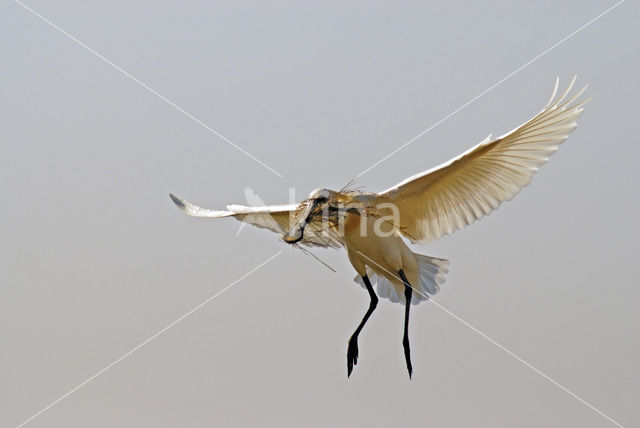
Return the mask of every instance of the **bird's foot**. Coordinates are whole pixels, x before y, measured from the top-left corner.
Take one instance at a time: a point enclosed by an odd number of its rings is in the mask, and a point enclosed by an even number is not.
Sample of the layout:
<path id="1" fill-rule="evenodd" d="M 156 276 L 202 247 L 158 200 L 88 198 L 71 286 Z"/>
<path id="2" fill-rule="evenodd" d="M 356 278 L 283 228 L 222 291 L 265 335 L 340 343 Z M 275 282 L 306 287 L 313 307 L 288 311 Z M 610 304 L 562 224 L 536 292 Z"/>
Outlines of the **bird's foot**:
<path id="1" fill-rule="evenodd" d="M 403 345 L 406 363 L 410 379 L 411 379 L 413 371 L 412 369 L 412 365 L 410 357 L 410 346 L 409 341 L 407 337 L 406 336 L 403 340 Z"/>
<path id="2" fill-rule="evenodd" d="M 358 355 L 359 351 L 358 348 L 357 337 L 351 337 L 348 344 L 347 360 L 348 376 L 349 377 L 353 370 L 353 366 L 357 364 Z"/>

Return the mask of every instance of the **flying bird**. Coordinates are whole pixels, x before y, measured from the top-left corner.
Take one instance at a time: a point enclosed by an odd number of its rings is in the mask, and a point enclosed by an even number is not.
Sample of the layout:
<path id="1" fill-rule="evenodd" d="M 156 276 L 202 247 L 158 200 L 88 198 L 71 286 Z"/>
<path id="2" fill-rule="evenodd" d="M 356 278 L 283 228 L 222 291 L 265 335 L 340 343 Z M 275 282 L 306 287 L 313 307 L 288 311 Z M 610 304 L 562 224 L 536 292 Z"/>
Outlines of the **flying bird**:
<path id="1" fill-rule="evenodd" d="M 189 216 L 210 218 L 233 217 L 243 222 L 280 233 L 284 242 L 294 245 L 345 248 L 348 257 L 357 274 L 355 280 L 369 293 L 370 301 L 367 311 L 347 343 L 347 373 L 349 377 L 358 360 L 358 336 L 378 304 L 379 296 L 404 305 L 403 347 L 409 378 L 413 373 L 408 332 L 410 307 L 428 299 L 438 292 L 448 270 L 448 260 L 415 253 L 405 244 L 405 239 L 414 244 L 423 244 L 457 231 L 489 214 L 503 202 L 511 199 L 531 181 L 533 175 L 549 158 L 576 127 L 576 121 L 583 111 L 583 106 L 588 100 L 578 100 L 587 87 L 567 98 L 575 82 L 575 76 L 565 91 L 557 97 L 559 79 L 557 78 L 550 99 L 541 111 L 525 123 L 496 139 L 487 138 L 467 151 L 445 163 L 410 177 L 382 192 L 368 193 L 346 188 L 337 191 L 323 188 L 314 190 L 300 204 L 253 207 L 231 205 L 220 211 L 200 208 L 170 193 L 172 201 Z"/>

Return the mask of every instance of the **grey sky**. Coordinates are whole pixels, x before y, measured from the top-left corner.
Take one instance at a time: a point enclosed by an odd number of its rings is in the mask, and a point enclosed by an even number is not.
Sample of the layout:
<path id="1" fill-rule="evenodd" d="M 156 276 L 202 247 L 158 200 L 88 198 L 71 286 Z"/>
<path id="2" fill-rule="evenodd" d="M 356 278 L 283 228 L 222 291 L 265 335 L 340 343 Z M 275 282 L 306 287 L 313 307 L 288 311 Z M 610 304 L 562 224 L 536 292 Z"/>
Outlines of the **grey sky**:
<path id="1" fill-rule="evenodd" d="M 0 151 L 0 341 L 0 425 L 14 427 L 283 248 L 285 253 L 30 423 L 31 427 L 190 426 L 559 426 L 602 427 L 612 424 L 433 305 L 423 303 L 412 312 L 411 330 L 414 379 L 408 381 L 401 347 L 402 307 L 383 300 L 360 336 L 360 359 L 350 380 L 346 378 L 346 341 L 367 308 L 368 296 L 352 279 L 355 274 L 342 251 L 315 250 L 337 273 L 285 245 L 269 232 L 248 227 L 236 238 L 238 223 L 231 220 L 199 220 L 186 217 L 168 200 L 169 191 L 212 209 L 243 202 L 247 185 L 268 203 L 286 203 L 292 186 L 300 199 L 315 187 L 339 188 L 375 162 L 611 6 L 616 1 L 408 3 L 400 7 L 380 2 L 327 3 L 89 2 L 27 1 L 29 6 L 279 172 L 279 178 L 12 1 L 0 3 Z M 637 256 L 639 251 L 637 100 L 640 96 L 638 2 L 627 1 L 356 181 L 370 191 L 380 190 L 461 153 L 491 133 L 498 136 L 529 118 L 545 104 L 557 74 L 563 87 L 576 72 L 579 86 L 588 83 L 590 101 L 576 131 L 522 193 L 478 224 L 414 251 L 451 260 L 451 273 L 436 300 L 623 425 L 640 426 Z"/>

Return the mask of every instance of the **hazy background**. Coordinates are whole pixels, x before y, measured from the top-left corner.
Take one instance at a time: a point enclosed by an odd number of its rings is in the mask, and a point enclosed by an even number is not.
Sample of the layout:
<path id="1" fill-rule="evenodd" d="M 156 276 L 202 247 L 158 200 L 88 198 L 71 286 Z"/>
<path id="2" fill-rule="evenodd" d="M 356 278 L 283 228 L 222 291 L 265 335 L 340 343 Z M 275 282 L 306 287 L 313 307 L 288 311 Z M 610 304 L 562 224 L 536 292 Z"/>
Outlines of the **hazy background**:
<path id="1" fill-rule="evenodd" d="M 433 305 L 414 306 L 410 329 L 415 377 L 408 381 L 401 345 L 402 307 L 383 300 L 360 337 L 360 359 L 350 380 L 346 376 L 346 343 L 368 306 L 368 294 L 352 281 L 354 274 L 343 251 L 315 250 L 337 273 L 281 243 L 272 233 L 247 227 L 236 239 L 237 221 L 192 219 L 180 213 L 167 197 L 170 190 L 200 205 L 218 208 L 244 202 L 243 189 L 249 185 L 268 203 L 286 203 L 290 186 L 301 197 L 315 187 L 341 187 L 355 175 L 608 8 L 616 1 L 408 3 L 401 7 L 376 2 L 304 4 L 300 2 L 52 2 L 29 0 L 26 4 L 285 175 L 277 177 L 15 3 L 0 4 L 0 342 L 0 426 L 17 425 L 281 249 L 285 253 L 33 421 L 32 427 L 193 426 L 571 426 L 590 427 L 613 426 L 606 420 Z M 475 226 L 415 251 L 451 259 L 451 273 L 436 300 L 625 426 L 639 426 L 640 360 L 638 259 L 639 242 L 638 100 L 640 96 L 638 3 L 629 0 L 361 178 L 366 190 L 377 191 L 459 154 L 491 133 L 502 134 L 535 114 L 546 101 L 558 74 L 563 86 L 575 72 L 592 97 L 575 133 L 518 197 Z"/>

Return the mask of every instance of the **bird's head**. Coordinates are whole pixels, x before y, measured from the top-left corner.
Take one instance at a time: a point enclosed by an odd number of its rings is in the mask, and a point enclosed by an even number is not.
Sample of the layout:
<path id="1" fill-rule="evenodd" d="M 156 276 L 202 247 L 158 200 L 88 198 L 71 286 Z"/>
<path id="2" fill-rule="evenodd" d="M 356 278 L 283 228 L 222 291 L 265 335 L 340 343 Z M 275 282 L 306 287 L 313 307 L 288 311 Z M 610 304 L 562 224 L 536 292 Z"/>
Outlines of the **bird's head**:
<path id="1" fill-rule="evenodd" d="M 304 237 L 304 229 L 308 224 L 328 218 L 328 214 L 331 206 L 336 203 L 339 193 L 328 189 L 316 189 L 311 192 L 305 201 L 301 203 L 293 216 L 292 215 L 289 231 L 283 237 L 284 241 L 291 244 L 299 242 Z"/>

